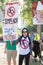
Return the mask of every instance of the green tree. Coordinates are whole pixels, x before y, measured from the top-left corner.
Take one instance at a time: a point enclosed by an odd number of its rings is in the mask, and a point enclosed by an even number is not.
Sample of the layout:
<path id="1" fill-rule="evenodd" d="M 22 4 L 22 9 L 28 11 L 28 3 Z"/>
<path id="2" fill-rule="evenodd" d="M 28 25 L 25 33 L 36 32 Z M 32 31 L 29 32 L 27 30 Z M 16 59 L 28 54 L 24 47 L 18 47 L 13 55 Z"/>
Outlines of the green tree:
<path id="1" fill-rule="evenodd" d="M 22 18 L 24 22 L 25 20 L 26 18 L 28 22 L 28 24 L 32 26 L 33 25 L 32 20 L 32 5 L 31 0 L 26 0 L 24 3 L 22 10 L 21 14 L 22 12 Z"/>
<path id="2" fill-rule="evenodd" d="M 27 28 L 30 34 L 30 32 L 36 32 L 37 30 L 37 25 L 35 25 L 32 27 L 28 25 Z"/>
<path id="3" fill-rule="evenodd" d="M 6 0 L 1 0 L 2 3 L 5 3 Z"/>

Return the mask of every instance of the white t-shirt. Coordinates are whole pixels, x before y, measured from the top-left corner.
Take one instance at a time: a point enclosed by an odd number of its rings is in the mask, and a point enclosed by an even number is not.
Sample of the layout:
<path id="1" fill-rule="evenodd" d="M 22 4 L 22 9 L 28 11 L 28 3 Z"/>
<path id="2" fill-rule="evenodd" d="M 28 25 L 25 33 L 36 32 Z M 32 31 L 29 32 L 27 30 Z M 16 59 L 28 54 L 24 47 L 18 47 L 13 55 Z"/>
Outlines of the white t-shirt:
<path id="1" fill-rule="evenodd" d="M 22 36 L 21 43 L 19 49 L 19 54 L 24 55 L 28 54 L 30 52 L 29 41 L 28 36 L 26 39 L 23 37 Z"/>

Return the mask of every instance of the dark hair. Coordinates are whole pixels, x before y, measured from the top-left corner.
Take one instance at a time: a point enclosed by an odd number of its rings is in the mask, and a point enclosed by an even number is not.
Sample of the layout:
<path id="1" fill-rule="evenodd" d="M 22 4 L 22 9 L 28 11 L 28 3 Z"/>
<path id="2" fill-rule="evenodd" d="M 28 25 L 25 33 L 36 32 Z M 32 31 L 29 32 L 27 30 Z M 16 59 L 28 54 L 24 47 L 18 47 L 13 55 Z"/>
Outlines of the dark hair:
<path id="1" fill-rule="evenodd" d="M 27 28 L 23 28 L 22 31 L 22 35 L 23 37 L 23 32 L 28 32 L 27 33 L 27 37 L 29 34 L 28 29 Z M 24 31 L 24 30 L 25 30 L 26 31 Z"/>

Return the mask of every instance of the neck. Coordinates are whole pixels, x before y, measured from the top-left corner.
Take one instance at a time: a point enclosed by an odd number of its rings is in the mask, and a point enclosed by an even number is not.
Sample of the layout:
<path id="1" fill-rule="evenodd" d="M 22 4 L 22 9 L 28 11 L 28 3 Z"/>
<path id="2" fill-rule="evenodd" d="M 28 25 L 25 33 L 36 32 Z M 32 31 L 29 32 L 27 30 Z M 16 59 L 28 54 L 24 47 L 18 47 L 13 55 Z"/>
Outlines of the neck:
<path id="1" fill-rule="evenodd" d="M 25 38 L 28 36 L 24 37 Z"/>

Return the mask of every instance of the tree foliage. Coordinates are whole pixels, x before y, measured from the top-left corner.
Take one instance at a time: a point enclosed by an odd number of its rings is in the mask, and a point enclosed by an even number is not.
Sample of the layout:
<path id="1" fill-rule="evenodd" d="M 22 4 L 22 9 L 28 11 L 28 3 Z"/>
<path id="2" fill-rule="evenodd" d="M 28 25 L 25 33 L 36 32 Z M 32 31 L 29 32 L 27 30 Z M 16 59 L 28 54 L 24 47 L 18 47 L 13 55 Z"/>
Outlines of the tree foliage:
<path id="1" fill-rule="evenodd" d="M 6 0 L 1 0 L 2 3 L 5 3 Z"/>
<path id="2" fill-rule="evenodd" d="M 37 30 L 37 26 L 35 25 L 32 27 L 28 25 L 27 28 L 30 34 L 30 32 L 36 32 Z"/>
<path id="3" fill-rule="evenodd" d="M 32 5 L 31 0 L 27 0 L 26 2 L 25 0 L 22 10 L 22 18 L 25 23 L 25 19 L 27 19 L 28 23 L 28 24 L 32 26 L 33 22 L 32 24 Z"/>

